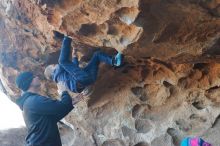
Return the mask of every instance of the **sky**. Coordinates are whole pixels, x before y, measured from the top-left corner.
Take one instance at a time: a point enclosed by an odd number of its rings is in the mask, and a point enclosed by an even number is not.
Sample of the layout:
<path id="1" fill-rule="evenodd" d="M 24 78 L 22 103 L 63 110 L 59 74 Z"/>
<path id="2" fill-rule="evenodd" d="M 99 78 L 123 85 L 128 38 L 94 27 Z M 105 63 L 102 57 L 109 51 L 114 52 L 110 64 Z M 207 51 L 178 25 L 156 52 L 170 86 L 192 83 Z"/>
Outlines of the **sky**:
<path id="1" fill-rule="evenodd" d="M 22 115 L 22 113 L 20 109 L 16 104 L 11 101 L 10 100 L 5 94 L 0 91 L 0 123 L 0 130 L 4 130 L 14 128 L 24 127 L 25 126 L 24 121 Z"/>

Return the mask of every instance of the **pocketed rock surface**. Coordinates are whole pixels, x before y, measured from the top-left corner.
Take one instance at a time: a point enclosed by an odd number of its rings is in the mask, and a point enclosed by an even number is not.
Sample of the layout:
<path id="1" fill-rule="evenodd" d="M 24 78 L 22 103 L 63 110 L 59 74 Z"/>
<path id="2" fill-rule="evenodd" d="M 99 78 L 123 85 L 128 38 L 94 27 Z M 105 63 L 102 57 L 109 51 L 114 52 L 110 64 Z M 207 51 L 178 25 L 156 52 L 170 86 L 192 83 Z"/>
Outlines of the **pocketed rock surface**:
<path id="1" fill-rule="evenodd" d="M 178 146 L 181 139 L 187 136 L 200 136 L 215 146 L 220 145 L 219 121 L 220 109 L 220 26 L 220 2 L 216 0 L 113 0 L 56 0 L 52 1 L 46 0 L 0 0 L 0 87 L 13 101 L 21 94 L 15 85 L 15 78 L 21 71 L 30 70 L 40 77 L 42 84 L 42 90 L 38 93 L 54 98 L 58 98 L 57 88 L 55 83 L 45 80 L 43 73 L 47 65 L 57 63 L 61 41 L 53 39 L 53 31 L 58 31 L 67 34 L 73 38 L 72 46 L 78 48 L 80 59 L 82 64 L 88 61 L 97 49 L 113 55 L 118 51 L 122 52 L 125 56 L 125 66 L 116 69 L 106 65 L 101 65 L 97 81 L 94 85 L 94 93 L 76 106 L 74 110 L 64 119 L 64 124 L 60 124 L 63 146 Z"/>

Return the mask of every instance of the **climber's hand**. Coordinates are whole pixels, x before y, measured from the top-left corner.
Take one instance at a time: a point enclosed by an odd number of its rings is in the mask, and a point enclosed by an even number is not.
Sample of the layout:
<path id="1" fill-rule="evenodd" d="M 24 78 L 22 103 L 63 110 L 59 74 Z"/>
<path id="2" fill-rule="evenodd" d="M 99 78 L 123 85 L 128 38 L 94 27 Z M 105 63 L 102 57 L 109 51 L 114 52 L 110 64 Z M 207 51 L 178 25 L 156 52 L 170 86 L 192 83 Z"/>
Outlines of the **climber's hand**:
<path id="1" fill-rule="evenodd" d="M 74 105 L 81 101 L 83 98 L 84 97 L 82 93 L 80 93 L 72 99 L 72 104 Z"/>
<path id="2" fill-rule="evenodd" d="M 67 36 L 72 39 L 73 39 L 72 36 L 74 35 L 73 32 L 66 31 L 68 32 L 64 33 L 65 35 L 66 36 Z"/>
<path id="3" fill-rule="evenodd" d="M 77 49 L 73 47 L 72 50 L 72 58 L 77 57 Z"/>
<path id="4" fill-rule="evenodd" d="M 58 90 L 58 94 L 61 95 L 63 93 L 61 92 L 68 91 L 68 89 L 63 82 L 58 82 L 57 85 Z"/>

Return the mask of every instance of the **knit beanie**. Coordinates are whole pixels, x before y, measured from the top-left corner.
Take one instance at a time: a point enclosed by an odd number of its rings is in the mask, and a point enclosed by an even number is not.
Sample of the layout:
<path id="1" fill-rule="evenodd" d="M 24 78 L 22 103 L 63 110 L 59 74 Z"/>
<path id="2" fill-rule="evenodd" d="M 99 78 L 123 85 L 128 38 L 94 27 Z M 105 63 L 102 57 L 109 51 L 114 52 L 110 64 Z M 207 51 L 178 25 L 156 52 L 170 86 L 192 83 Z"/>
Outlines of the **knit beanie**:
<path id="1" fill-rule="evenodd" d="M 23 91 L 27 91 L 29 88 L 34 77 L 32 72 L 26 72 L 28 71 L 24 72 L 23 72 L 18 75 L 16 79 L 16 83 L 17 87 Z"/>

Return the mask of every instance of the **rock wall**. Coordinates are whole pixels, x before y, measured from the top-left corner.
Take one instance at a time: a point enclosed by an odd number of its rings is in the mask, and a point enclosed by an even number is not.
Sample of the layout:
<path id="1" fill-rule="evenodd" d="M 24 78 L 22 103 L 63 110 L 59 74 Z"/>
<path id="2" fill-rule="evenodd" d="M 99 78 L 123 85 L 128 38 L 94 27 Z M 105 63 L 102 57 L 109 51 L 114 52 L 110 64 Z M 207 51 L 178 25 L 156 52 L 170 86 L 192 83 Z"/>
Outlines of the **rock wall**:
<path id="1" fill-rule="evenodd" d="M 41 94 L 57 98 L 56 84 L 45 80 L 43 73 L 45 67 L 49 64 L 57 63 L 61 42 L 53 39 L 53 31 L 58 31 L 70 35 L 74 40 L 72 45 L 80 51 L 81 61 L 87 61 L 93 52 L 98 48 L 113 55 L 117 50 L 124 53 L 126 65 L 119 69 L 115 69 L 101 64 L 98 80 L 94 85 L 95 89 L 91 96 L 78 104 L 72 112 L 62 121 L 69 127 L 61 126 L 63 142 L 65 146 L 79 145 L 80 146 L 177 146 L 182 138 L 187 135 L 201 136 L 217 146 L 220 142 L 218 138 L 220 109 L 219 105 L 220 65 L 220 18 L 220 2 L 216 0 L 134 0 L 58 0 L 51 1 L 47 0 L 0 0 L 0 7 L 0 44 L 0 79 L 5 92 L 14 100 L 20 94 L 14 83 L 17 73 L 26 70 L 31 70 L 42 79 L 42 87 Z"/>

